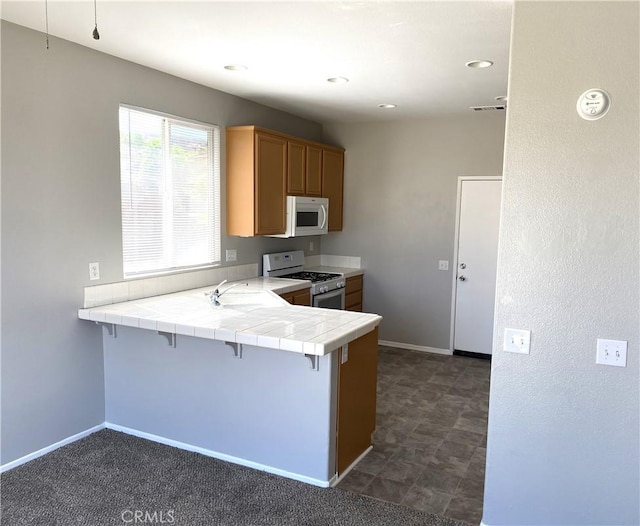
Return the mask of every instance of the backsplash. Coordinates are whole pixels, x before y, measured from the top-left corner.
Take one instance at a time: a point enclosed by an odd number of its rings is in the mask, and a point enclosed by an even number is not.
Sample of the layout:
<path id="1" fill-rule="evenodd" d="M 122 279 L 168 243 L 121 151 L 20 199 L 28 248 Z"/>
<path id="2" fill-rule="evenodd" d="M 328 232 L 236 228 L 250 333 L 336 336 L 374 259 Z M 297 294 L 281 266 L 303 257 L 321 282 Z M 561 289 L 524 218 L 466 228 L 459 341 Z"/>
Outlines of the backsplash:
<path id="1" fill-rule="evenodd" d="M 342 256 L 332 255 L 321 255 L 305 256 L 305 266 L 309 268 L 319 266 L 328 266 L 350 268 L 361 268 L 361 258 L 359 257 Z"/>
<path id="2" fill-rule="evenodd" d="M 232 281 L 254 278 L 258 276 L 258 263 L 228 267 L 222 267 L 197 271 L 181 273 L 163 276 L 145 278 L 100 285 L 84 287 L 84 300 L 83 307 L 88 308 L 166 294 L 208 286 L 214 286 L 226 279 Z"/>
<path id="3" fill-rule="evenodd" d="M 84 299 L 83 308 L 88 308 L 177 292 L 203 287 L 216 285 L 224 280 L 234 281 L 259 277 L 259 265 L 255 263 L 228 267 L 224 267 L 132 280 L 84 287 Z M 350 268 L 361 268 L 361 257 L 326 255 L 306 256 L 305 261 L 305 267 L 328 266 Z"/>

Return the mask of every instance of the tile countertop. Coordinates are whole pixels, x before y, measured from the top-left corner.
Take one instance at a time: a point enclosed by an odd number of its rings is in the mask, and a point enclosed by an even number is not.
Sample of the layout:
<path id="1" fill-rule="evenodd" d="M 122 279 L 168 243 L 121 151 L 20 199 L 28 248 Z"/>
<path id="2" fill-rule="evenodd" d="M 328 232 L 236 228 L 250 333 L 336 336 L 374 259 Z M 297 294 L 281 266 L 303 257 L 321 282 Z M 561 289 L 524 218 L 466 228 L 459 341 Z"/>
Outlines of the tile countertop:
<path id="1" fill-rule="evenodd" d="M 338 273 L 343 274 L 345 278 L 348 278 L 364 274 L 364 270 L 360 268 L 352 268 L 329 266 L 314 266 L 310 267 L 305 267 L 305 270 L 321 272 L 332 273 Z"/>
<path id="2" fill-rule="evenodd" d="M 78 315 L 80 319 L 109 324 L 133 327 L 166 333 L 177 334 L 277 349 L 313 355 L 323 356 L 373 330 L 382 320 L 381 316 L 374 314 L 291 305 L 275 294 L 310 288 L 310 282 L 277 278 L 254 278 L 240 282 L 248 283 L 248 287 L 236 287 L 226 294 L 231 295 L 267 293 L 269 301 L 262 305 L 254 304 L 230 305 L 220 308 L 212 307 L 204 293 L 212 290 L 215 285 L 181 292 L 79 310 Z M 224 294 L 220 299 L 224 304 Z"/>

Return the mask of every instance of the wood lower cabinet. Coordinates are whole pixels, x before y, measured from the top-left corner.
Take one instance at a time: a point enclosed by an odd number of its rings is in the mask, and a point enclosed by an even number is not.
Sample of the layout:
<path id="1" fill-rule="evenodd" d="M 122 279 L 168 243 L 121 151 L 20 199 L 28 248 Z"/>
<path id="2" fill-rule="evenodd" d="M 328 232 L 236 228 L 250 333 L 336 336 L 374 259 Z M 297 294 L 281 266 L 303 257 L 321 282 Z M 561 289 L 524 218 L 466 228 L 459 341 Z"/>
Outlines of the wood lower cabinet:
<path id="1" fill-rule="evenodd" d="M 322 174 L 322 196 L 329 198 L 329 214 L 328 231 L 341 231 L 343 228 L 343 192 L 344 150 L 339 150 L 323 149 Z"/>
<path id="2" fill-rule="evenodd" d="M 363 308 L 363 275 L 347 278 L 345 281 L 345 310 L 362 312 Z"/>
<path id="3" fill-rule="evenodd" d="M 311 306 L 311 297 L 309 288 L 302 290 L 280 294 L 281 297 L 290 303 L 294 305 L 298 305 Z"/>
<path id="4" fill-rule="evenodd" d="M 348 344 L 348 352 L 345 362 L 341 350 L 335 352 L 341 353 L 338 377 L 338 395 L 336 451 L 336 467 L 338 475 L 344 472 L 371 444 L 371 436 L 375 429 L 376 419 L 376 404 L 378 328 Z"/>
<path id="5" fill-rule="evenodd" d="M 227 166 L 227 231 L 229 235 L 247 236 L 283 234 L 285 230 L 286 205 L 287 139 L 252 126 L 227 128 L 226 136 Z"/>

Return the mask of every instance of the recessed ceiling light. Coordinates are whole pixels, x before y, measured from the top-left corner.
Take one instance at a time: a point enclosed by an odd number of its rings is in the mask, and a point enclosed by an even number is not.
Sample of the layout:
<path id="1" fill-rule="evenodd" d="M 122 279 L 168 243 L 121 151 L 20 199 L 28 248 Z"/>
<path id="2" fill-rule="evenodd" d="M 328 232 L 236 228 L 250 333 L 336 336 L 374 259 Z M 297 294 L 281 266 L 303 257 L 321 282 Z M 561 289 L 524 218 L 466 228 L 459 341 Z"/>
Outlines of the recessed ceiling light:
<path id="1" fill-rule="evenodd" d="M 397 107 L 397 105 L 395 104 L 379 104 L 378 107 L 382 109 L 393 109 Z"/>
<path id="2" fill-rule="evenodd" d="M 488 60 L 472 60 L 474 61 L 467 62 L 465 65 L 470 68 L 487 68 L 493 65 L 493 62 Z"/>
<path id="3" fill-rule="evenodd" d="M 224 69 L 231 71 L 244 71 L 248 69 L 246 66 L 238 64 L 232 64 L 224 66 Z"/>
<path id="4" fill-rule="evenodd" d="M 345 83 L 349 82 L 349 79 L 345 77 L 333 77 L 327 79 L 327 82 L 339 84 Z"/>
<path id="5" fill-rule="evenodd" d="M 495 100 L 498 101 L 507 101 L 507 96 L 499 96 L 495 97 Z"/>

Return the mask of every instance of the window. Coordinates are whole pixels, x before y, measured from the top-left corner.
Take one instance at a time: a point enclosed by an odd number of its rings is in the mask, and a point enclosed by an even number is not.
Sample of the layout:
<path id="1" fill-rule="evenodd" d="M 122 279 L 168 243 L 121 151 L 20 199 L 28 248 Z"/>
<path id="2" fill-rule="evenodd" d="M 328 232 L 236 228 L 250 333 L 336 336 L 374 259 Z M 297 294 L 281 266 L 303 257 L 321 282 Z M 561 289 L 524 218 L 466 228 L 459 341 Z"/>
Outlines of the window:
<path id="1" fill-rule="evenodd" d="M 121 194 L 124 278 L 213 265 L 220 261 L 219 164 L 219 128 L 215 126 L 183 120 L 150 111 L 121 106 L 119 115 L 120 130 Z"/>

